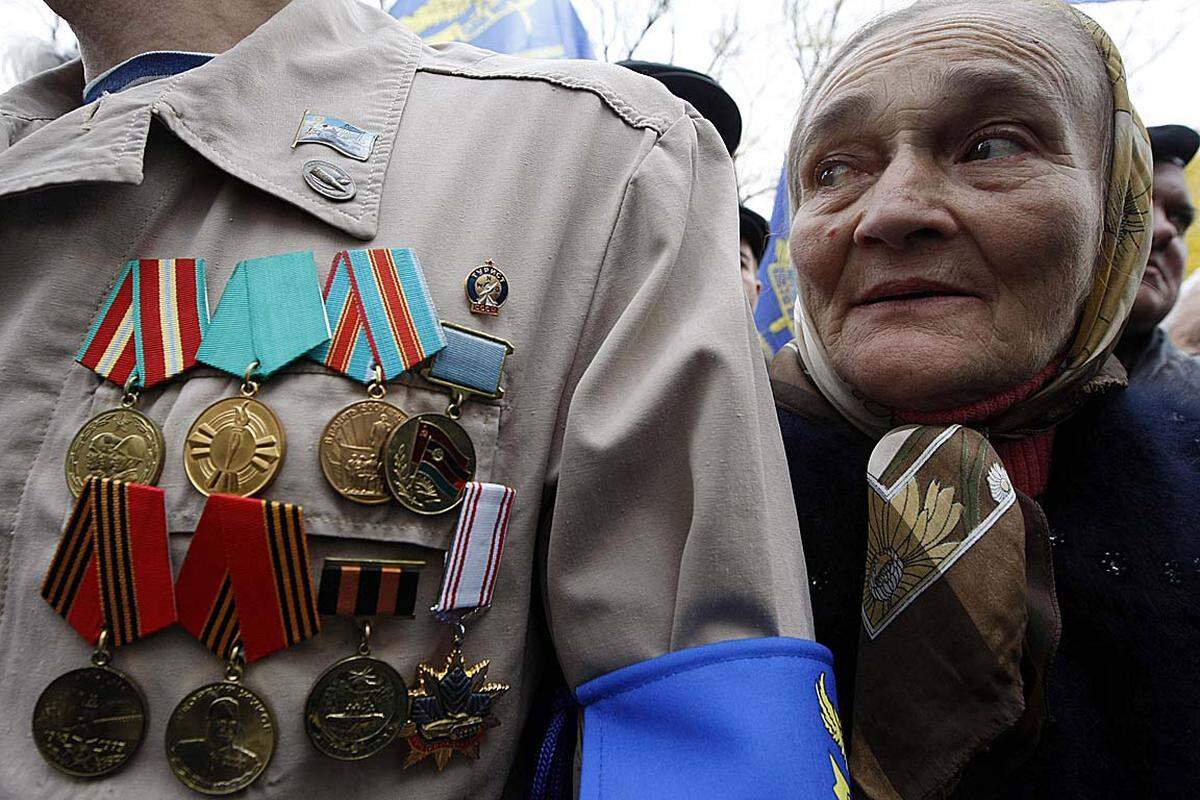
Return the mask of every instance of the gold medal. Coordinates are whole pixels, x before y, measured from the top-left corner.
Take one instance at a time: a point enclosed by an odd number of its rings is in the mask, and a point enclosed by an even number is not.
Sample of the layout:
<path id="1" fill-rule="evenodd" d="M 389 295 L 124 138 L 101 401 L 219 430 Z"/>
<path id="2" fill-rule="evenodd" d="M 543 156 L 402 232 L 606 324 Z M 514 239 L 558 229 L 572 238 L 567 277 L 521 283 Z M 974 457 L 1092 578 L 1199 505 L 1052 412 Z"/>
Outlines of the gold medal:
<path id="1" fill-rule="evenodd" d="M 409 694 L 404 680 L 390 665 L 371 656 L 369 643 L 370 625 L 364 622 L 358 653 L 338 661 L 321 675 L 308 696 L 305 711 L 306 732 L 315 747 L 326 756 L 343 761 L 363 760 L 378 753 L 394 742 L 409 717 Z"/>
<path id="2" fill-rule="evenodd" d="M 33 739 L 43 758 L 52 766 L 69 775 L 84 778 L 100 778 L 123 768 L 137 751 L 144 737 L 147 717 L 145 700 L 140 690 L 121 672 L 108 666 L 106 658 L 101 660 L 94 656 L 92 666 L 68 672 L 54 680 L 37 699 L 32 721 Z"/>
<path id="3" fill-rule="evenodd" d="M 382 381 L 382 369 L 376 365 L 376 379 L 367 388 L 371 399 L 354 403 L 338 412 L 326 426 L 319 442 L 318 455 L 323 474 L 336 492 L 350 501 L 371 505 L 386 503 L 391 499 L 385 480 L 382 460 L 384 447 L 390 435 L 408 416 L 395 406 L 383 401 L 386 391 Z"/>
<path id="4" fill-rule="evenodd" d="M 174 710 L 168 722 L 165 742 L 168 763 L 175 776 L 188 787 L 203 794 L 216 796 L 234 794 L 252 785 L 265 770 L 273 754 L 277 736 L 276 724 L 269 708 L 259 695 L 241 684 L 241 667 L 236 653 L 227 669 L 226 680 L 201 687 L 188 694 Z"/>
<path id="5" fill-rule="evenodd" d="M 440 671 L 426 663 L 419 664 L 417 671 L 418 686 L 411 693 L 411 722 L 402 730 L 410 749 L 403 766 L 407 768 L 429 757 L 433 758 L 439 772 L 445 767 L 455 751 L 471 758 L 478 758 L 479 747 L 488 729 L 500 725 L 491 712 L 495 700 L 509 690 L 508 684 L 486 682 L 489 661 L 485 660 L 468 666 L 462 657 L 460 634 Z"/>
<path id="6" fill-rule="evenodd" d="M 257 365 L 257 361 L 247 370 L 241 397 L 222 399 L 206 408 L 191 426 L 184 443 L 184 468 L 193 486 L 204 495 L 219 493 L 249 497 L 264 489 L 274 478 L 282 463 L 286 450 L 285 435 L 280 421 L 268 407 L 256 399 L 258 384 L 250 379 L 251 372 Z"/>
<path id="7" fill-rule="evenodd" d="M 156 483 L 163 469 L 165 444 L 162 434 L 156 424 L 143 414 L 130 407 L 122 407 L 101 412 L 82 426 L 73 439 L 68 449 L 65 465 L 66 480 L 72 494 L 78 498 L 87 479 L 91 477 L 111 478 L 133 483 L 152 485 Z"/>
<path id="8" fill-rule="evenodd" d="M 466 431 L 448 415 L 435 413 L 425 413 L 410 417 L 394 430 L 388 440 L 384 452 L 384 466 L 388 487 L 394 497 L 409 510 L 422 515 L 436 515 L 452 510 L 461 502 L 467 482 L 473 479 L 476 469 L 476 458 L 473 445 Z"/>

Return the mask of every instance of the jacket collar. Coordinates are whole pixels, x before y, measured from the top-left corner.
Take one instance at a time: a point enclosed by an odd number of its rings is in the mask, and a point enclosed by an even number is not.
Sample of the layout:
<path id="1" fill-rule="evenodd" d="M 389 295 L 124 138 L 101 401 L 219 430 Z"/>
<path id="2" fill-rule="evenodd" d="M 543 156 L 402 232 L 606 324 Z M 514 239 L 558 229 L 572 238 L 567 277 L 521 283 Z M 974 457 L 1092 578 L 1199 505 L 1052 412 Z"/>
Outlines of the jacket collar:
<path id="1" fill-rule="evenodd" d="M 0 98 L 0 112 L 24 121 L 53 119 L 0 152 L 0 196 L 79 182 L 141 183 L 150 120 L 153 115 L 196 152 L 227 173 L 281 199 L 358 238 L 367 240 L 376 236 L 382 188 L 401 116 L 422 50 L 422 42 L 387 15 L 354 0 L 294 0 L 254 32 L 211 62 L 174 77 L 132 88 L 79 107 L 82 73 L 77 61 L 32 80 Z M 379 135 L 367 160 L 360 163 L 321 145 L 291 145 L 305 110 L 336 116 Z M 353 178 L 358 192 L 351 200 L 338 203 L 311 191 L 303 180 L 303 164 L 313 158 L 334 163 Z"/>

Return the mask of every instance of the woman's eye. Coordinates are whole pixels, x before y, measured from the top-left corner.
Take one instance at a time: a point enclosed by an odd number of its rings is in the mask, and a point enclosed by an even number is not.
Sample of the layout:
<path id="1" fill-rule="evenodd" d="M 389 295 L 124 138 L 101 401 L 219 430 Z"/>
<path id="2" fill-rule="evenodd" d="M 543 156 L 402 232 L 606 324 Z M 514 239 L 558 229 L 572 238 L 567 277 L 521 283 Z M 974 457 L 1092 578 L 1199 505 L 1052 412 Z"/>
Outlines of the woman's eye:
<path id="1" fill-rule="evenodd" d="M 850 166 L 843 162 L 829 162 L 818 166 L 815 172 L 816 181 L 819 186 L 826 187 L 830 187 L 838 185 L 844 178 L 850 174 L 851 170 Z"/>
<path id="2" fill-rule="evenodd" d="M 971 146 L 963 160 L 968 162 L 1002 158 L 1017 155 L 1026 151 L 1024 146 L 1011 138 L 996 136 L 992 136 L 978 141 Z"/>

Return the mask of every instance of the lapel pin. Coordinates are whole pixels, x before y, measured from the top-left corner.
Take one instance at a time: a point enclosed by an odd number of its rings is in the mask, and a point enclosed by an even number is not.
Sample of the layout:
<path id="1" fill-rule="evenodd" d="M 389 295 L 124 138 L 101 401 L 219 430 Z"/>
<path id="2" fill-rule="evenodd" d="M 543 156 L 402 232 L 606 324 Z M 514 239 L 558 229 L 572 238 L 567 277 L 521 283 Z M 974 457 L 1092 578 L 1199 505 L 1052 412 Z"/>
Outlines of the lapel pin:
<path id="1" fill-rule="evenodd" d="M 467 277 L 464 285 L 471 312 L 478 315 L 498 316 L 501 308 L 507 300 L 509 291 L 508 281 L 504 273 L 490 259 L 474 269 Z"/>

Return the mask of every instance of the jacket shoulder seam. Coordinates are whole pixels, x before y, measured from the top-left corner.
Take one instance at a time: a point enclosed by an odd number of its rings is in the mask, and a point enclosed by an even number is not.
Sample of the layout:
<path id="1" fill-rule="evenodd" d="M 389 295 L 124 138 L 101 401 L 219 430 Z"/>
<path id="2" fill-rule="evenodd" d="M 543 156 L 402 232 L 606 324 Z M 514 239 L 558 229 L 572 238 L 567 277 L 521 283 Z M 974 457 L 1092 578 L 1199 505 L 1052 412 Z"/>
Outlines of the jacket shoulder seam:
<path id="1" fill-rule="evenodd" d="M 0 117 L 10 118 L 26 122 L 46 122 L 53 121 L 58 118 L 56 117 L 27 116 L 8 109 L 0 107 Z"/>
<path id="2" fill-rule="evenodd" d="M 416 68 L 418 72 L 482 80 L 526 80 L 552 84 L 566 89 L 591 93 L 600 99 L 610 110 L 632 128 L 653 130 L 660 137 L 681 118 L 688 115 L 685 109 L 675 118 L 643 113 L 605 84 L 563 72 L 542 68 L 539 62 L 530 62 L 540 67 L 528 69 L 480 69 L 479 65 L 489 60 L 491 56 L 480 59 L 469 66 L 451 66 L 423 63 Z"/>

